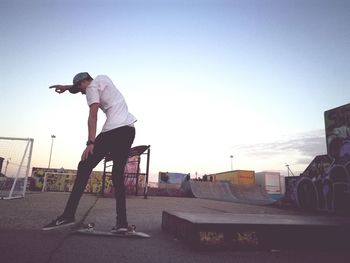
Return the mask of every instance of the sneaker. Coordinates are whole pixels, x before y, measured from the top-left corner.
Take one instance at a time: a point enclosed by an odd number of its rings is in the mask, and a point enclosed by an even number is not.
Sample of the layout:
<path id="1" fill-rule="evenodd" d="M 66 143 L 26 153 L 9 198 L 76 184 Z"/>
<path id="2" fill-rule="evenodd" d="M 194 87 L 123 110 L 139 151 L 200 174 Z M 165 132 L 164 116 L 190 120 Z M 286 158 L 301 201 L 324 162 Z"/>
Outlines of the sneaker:
<path id="1" fill-rule="evenodd" d="M 117 225 L 118 226 L 114 226 L 111 231 L 111 233 L 118 234 L 123 234 L 128 232 L 128 228 L 127 226 Z"/>
<path id="2" fill-rule="evenodd" d="M 75 219 L 73 218 L 64 218 L 63 216 L 59 216 L 59 217 L 43 227 L 42 230 L 51 230 L 72 225 L 75 223 Z"/>

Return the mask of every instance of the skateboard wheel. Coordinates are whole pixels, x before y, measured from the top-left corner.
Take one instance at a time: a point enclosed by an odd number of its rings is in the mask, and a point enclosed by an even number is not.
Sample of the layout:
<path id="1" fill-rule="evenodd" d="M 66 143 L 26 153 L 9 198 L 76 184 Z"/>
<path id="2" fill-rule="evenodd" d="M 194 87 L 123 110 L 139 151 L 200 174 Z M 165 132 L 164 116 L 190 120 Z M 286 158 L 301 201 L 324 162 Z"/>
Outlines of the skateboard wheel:
<path id="1" fill-rule="evenodd" d="M 128 227 L 128 232 L 135 232 L 136 228 L 136 226 L 135 225 L 131 225 L 129 226 Z"/>
<path id="2" fill-rule="evenodd" d="M 93 229 L 95 227 L 95 223 L 89 223 L 87 226 L 88 229 Z"/>

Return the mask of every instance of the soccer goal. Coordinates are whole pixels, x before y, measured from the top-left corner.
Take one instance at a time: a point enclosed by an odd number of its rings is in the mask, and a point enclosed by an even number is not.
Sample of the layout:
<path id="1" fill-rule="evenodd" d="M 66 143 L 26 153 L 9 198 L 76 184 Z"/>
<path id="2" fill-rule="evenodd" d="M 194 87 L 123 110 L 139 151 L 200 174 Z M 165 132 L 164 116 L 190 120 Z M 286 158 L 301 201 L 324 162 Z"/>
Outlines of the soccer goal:
<path id="1" fill-rule="evenodd" d="M 27 187 L 28 177 L 30 171 L 30 167 L 33 147 L 34 139 L 28 138 L 20 138 L 4 137 L 0 137 L 0 199 L 6 199 L 23 198 L 25 195 Z"/>

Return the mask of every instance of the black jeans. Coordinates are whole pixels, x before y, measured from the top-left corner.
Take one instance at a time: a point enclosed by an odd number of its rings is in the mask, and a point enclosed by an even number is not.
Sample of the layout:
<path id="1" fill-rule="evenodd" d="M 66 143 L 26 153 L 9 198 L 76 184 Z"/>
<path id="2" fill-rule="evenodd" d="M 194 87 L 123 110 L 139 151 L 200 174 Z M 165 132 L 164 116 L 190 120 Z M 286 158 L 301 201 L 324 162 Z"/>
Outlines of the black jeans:
<path id="1" fill-rule="evenodd" d="M 126 163 L 127 162 L 130 149 L 135 137 L 135 127 L 123 126 L 106 132 L 100 133 L 95 140 L 93 154 L 89 156 L 86 160 L 79 162 L 76 180 L 62 216 L 70 218 L 74 217 L 81 197 L 86 186 L 90 175 L 92 171 L 97 165 L 106 155 L 107 153 L 111 153 L 112 161 L 113 159 L 112 179 L 115 190 L 117 220 L 117 224 L 123 226 L 127 225 L 126 206 L 124 180 L 124 171 Z"/>

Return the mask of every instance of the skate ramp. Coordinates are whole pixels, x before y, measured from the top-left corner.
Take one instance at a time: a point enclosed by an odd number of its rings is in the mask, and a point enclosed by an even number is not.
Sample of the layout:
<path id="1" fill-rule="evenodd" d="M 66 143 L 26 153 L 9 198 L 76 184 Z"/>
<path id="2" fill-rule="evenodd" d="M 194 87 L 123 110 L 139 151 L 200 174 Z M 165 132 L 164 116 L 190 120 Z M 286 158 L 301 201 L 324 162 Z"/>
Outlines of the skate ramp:
<path id="1" fill-rule="evenodd" d="M 240 202 L 245 203 L 260 205 L 267 205 L 276 202 L 276 200 L 272 199 L 262 187 L 257 185 L 235 185 L 229 184 L 232 193 Z"/>
<path id="2" fill-rule="evenodd" d="M 222 181 L 216 182 L 208 182 L 194 181 L 190 181 L 191 190 L 193 194 L 196 198 L 207 199 L 232 202 L 243 203 L 258 205 L 266 205 L 271 204 L 275 202 L 260 186 L 254 185 L 232 185 L 231 183 Z"/>
<path id="3" fill-rule="evenodd" d="M 239 201 L 232 195 L 231 190 L 229 184 L 225 182 L 208 182 L 194 181 L 190 181 L 191 188 L 193 195 L 197 198 L 216 200 L 223 201 L 231 201 L 229 202 Z"/>

